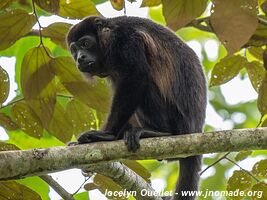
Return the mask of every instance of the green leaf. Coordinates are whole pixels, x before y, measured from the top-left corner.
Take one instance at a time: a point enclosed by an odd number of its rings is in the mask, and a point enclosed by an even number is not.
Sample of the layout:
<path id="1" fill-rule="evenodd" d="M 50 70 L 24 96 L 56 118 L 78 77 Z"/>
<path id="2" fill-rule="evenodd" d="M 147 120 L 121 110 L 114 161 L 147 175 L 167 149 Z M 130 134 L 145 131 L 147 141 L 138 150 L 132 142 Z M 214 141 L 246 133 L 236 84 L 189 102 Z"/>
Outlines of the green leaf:
<path id="1" fill-rule="evenodd" d="M 176 30 L 186 25 L 192 21 L 194 19 L 198 17 L 205 11 L 207 4 L 207 0 L 175 0 L 177 1 L 169 0 L 162 0 L 163 8 L 163 14 L 167 23 L 167 24 L 171 29 Z"/>
<path id="2" fill-rule="evenodd" d="M 262 60 L 263 58 L 263 54 L 264 50 L 260 47 L 252 47 L 254 46 L 247 48 L 250 54 L 251 54 L 256 58 L 259 60 Z"/>
<path id="3" fill-rule="evenodd" d="M 24 199 L 41 200 L 41 197 L 34 191 L 25 186 L 14 181 L 3 181 L 5 182 L 0 182 L 0 196 L 2 200 L 9 199 L 15 200 Z"/>
<path id="4" fill-rule="evenodd" d="M 3 104 L 8 97 L 10 88 L 10 83 L 8 74 L 0 65 L 0 106 L 1 108 L 2 102 Z"/>
<path id="5" fill-rule="evenodd" d="M 118 11 L 123 9 L 124 7 L 125 1 L 123 0 L 110 0 L 112 6 L 115 10 L 119 10 Z"/>
<path id="6" fill-rule="evenodd" d="M 64 17 L 75 18 L 81 19 L 87 16 L 94 15 L 99 15 L 99 13 L 96 8 L 93 2 L 89 0 L 67 0 L 69 1 L 64 0 L 60 0 L 60 6 L 59 15 Z"/>
<path id="7" fill-rule="evenodd" d="M 48 37 L 55 43 L 66 49 L 67 49 L 66 42 L 66 35 L 68 31 L 72 25 L 67 23 L 60 22 L 56 22 L 43 29 L 42 33 L 44 37 L 45 36 Z"/>
<path id="8" fill-rule="evenodd" d="M 245 159 L 252 154 L 252 151 L 240 151 L 235 157 L 235 161 L 241 161 Z"/>
<path id="9" fill-rule="evenodd" d="M 105 112 L 109 109 L 110 101 L 110 92 L 104 80 L 100 80 L 96 81 L 89 85 L 82 76 L 76 67 L 73 61 L 70 57 L 59 57 L 51 60 L 51 65 L 55 71 L 56 74 L 59 78 L 61 82 L 70 93 L 75 97 L 90 107 L 100 111 Z"/>
<path id="10" fill-rule="evenodd" d="M 139 163 L 137 161 L 133 160 L 124 160 L 123 163 L 125 165 L 139 175 L 145 180 L 148 182 L 150 182 L 150 179 L 151 175 L 149 171 Z"/>
<path id="11" fill-rule="evenodd" d="M 112 194 L 114 194 L 114 191 L 122 191 L 124 190 L 111 179 L 107 177 L 100 174 L 96 174 L 93 180 L 96 185 L 97 185 L 99 190 L 104 194 L 105 194 L 106 190 L 111 191 L 112 191 Z M 116 199 L 121 200 L 125 200 L 128 198 L 121 196 L 123 197 L 116 196 L 116 198 Z M 112 195 L 110 196 L 107 197 L 113 199 L 115 198 L 115 196 Z M 112 198 L 113 196 L 114 198 Z"/>
<path id="12" fill-rule="evenodd" d="M 265 49 L 262 55 L 263 55 L 263 61 L 265 70 L 267 70 L 267 50 Z"/>
<path id="13" fill-rule="evenodd" d="M 35 3 L 41 8 L 46 11 L 51 13 L 58 14 L 59 8 L 59 0 L 35 0 Z"/>
<path id="14" fill-rule="evenodd" d="M 89 197 L 88 192 L 82 192 L 74 195 L 75 200 L 89 200 Z"/>
<path id="15" fill-rule="evenodd" d="M 246 191 L 250 190 L 252 183 L 252 177 L 247 173 L 241 170 L 239 171 L 235 170 L 233 174 L 229 179 L 227 183 L 227 191 L 235 191 L 237 190 L 242 191 Z M 237 199 L 241 199 L 244 197 L 240 196 L 236 196 Z"/>
<path id="16" fill-rule="evenodd" d="M 61 141 L 65 143 L 71 140 L 71 139 L 73 132 L 73 128 L 71 122 L 71 120 L 65 115 L 65 111 L 61 104 L 59 104 L 58 101 L 55 105 L 54 111 L 51 119 L 49 123 L 48 130 L 50 133 Z"/>
<path id="17" fill-rule="evenodd" d="M 265 76 L 263 80 L 259 89 L 259 94 L 257 104 L 259 110 L 262 115 L 262 116 L 266 114 L 267 114 L 267 73 L 265 73 Z"/>
<path id="18" fill-rule="evenodd" d="M 1 142 L 0 140 L 0 152 L 3 151 L 18 150 L 20 149 L 16 146 L 17 145 L 7 143 L 5 142 Z"/>
<path id="19" fill-rule="evenodd" d="M 257 195 L 252 199 L 256 200 L 260 200 L 267 199 L 267 183 L 261 182 L 260 183 L 256 183 L 252 188 L 252 191 L 258 192 L 256 193 Z"/>
<path id="20" fill-rule="evenodd" d="M 250 80 L 254 89 L 258 92 L 259 92 L 259 89 L 265 76 L 265 70 L 262 63 L 261 63 L 257 61 L 252 61 L 254 62 L 250 62 L 246 65 L 246 69 Z"/>
<path id="21" fill-rule="evenodd" d="M 248 41 L 255 31 L 257 27 L 258 22 L 257 15 L 258 7 L 257 0 L 215 0 L 214 5 L 210 19 L 213 28 L 216 34 L 227 50 L 229 55 L 230 55 L 237 51 Z"/>
<path id="22" fill-rule="evenodd" d="M 14 122 L 13 121 L 9 116 L 4 113 L 0 113 L 0 125 L 4 127 L 5 129 L 10 131 L 15 130 L 17 130 L 19 128 L 17 124 Z"/>
<path id="23" fill-rule="evenodd" d="M 150 7 L 157 6 L 161 4 L 161 0 L 143 0 L 141 6 L 139 7 Z"/>
<path id="24" fill-rule="evenodd" d="M 18 10 L 12 10 L 8 12 L 1 15 L 0 16 L 0 42 L 1 40 L 0 46 L 0 50 L 6 49 L 7 48 L 14 44 L 17 40 L 29 32 L 30 32 L 33 26 L 36 22 L 36 19 L 33 14 L 28 14 L 26 11 L 17 9 Z"/>
<path id="25" fill-rule="evenodd" d="M 55 76 L 51 67 L 49 64 L 50 59 L 51 59 L 47 54 L 48 50 L 43 47 L 37 47 L 30 49 L 25 55 L 22 63 L 21 70 L 21 85 L 23 94 L 26 100 L 34 99 L 39 98 L 42 96 L 48 96 L 51 92 L 51 87 L 52 85 L 50 84 Z"/>
<path id="26" fill-rule="evenodd" d="M 12 114 L 14 121 L 15 119 L 16 124 L 18 124 L 22 131 L 23 131 L 29 135 L 36 138 L 41 138 L 43 133 L 43 128 L 41 123 L 39 119 L 30 107 L 24 102 L 18 102 L 12 106 Z"/>
<path id="27" fill-rule="evenodd" d="M 92 109 L 90 108 L 86 105 L 77 100 L 73 99 L 67 104 L 66 111 L 65 117 L 66 115 L 70 120 L 73 127 L 74 133 L 76 135 L 77 135 L 83 132 L 93 129 L 93 130 L 97 130 L 97 128 L 96 119 Z"/>
<path id="28" fill-rule="evenodd" d="M 266 178 L 267 176 L 267 159 L 263 160 L 262 160 L 254 164 L 252 171 L 253 174 L 258 177 L 262 178 Z"/>
<path id="29" fill-rule="evenodd" d="M 248 62 L 247 61 L 244 57 L 237 55 L 238 56 L 233 56 L 224 58 L 218 63 L 215 66 L 212 71 L 210 83 L 210 87 L 218 85 L 220 85 L 229 81 L 237 75 L 242 68 L 246 66 Z"/>

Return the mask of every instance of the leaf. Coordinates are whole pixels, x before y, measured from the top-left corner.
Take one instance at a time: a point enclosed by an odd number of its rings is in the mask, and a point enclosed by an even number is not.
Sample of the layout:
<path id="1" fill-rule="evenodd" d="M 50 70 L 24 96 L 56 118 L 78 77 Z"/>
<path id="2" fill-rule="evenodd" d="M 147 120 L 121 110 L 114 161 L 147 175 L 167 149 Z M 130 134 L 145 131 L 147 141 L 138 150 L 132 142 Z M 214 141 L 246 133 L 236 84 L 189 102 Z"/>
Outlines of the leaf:
<path id="1" fill-rule="evenodd" d="M 210 87 L 218 85 L 220 85 L 229 81 L 237 75 L 242 68 L 246 66 L 248 62 L 247 61 L 244 57 L 237 55 L 238 56 L 233 56 L 224 58 L 220 60 L 220 62 L 216 64 L 212 71 L 210 83 Z"/>
<path id="2" fill-rule="evenodd" d="M 0 65 L 0 108 L 3 102 L 4 103 L 8 97 L 10 88 L 10 83 L 8 74 Z"/>
<path id="3" fill-rule="evenodd" d="M 252 154 L 253 151 L 240 151 L 235 157 L 235 161 L 241 161 L 245 159 Z"/>
<path id="4" fill-rule="evenodd" d="M 230 55 L 237 51 L 248 41 L 255 31 L 258 23 L 257 14 L 258 7 L 257 0 L 216 0 L 214 3 L 214 7 L 211 12 L 212 12 L 210 19 L 211 24 L 216 34 L 220 40 L 226 48 L 228 52 L 228 55 Z"/>
<path id="5" fill-rule="evenodd" d="M 75 18 L 81 19 L 87 16 L 94 15 L 99 15 L 99 13 L 96 8 L 92 1 L 86 0 L 60 0 L 60 6 L 59 15 L 64 17 Z"/>
<path id="6" fill-rule="evenodd" d="M 26 11 L 17 9 L 16 10 L 12 10 L 8 12 L 1 15 L 0 16 L 0 42 L 1 40 L 0 46 L 0 50 L 6 49 L 7 48 L 14 44 L 16 41 L 29 32 L 30 32 L 33 26 L 36 22 L 36 19 L 33 14 L 28 14 Z"/>
<path id="7" fill-rule="evenodd" d="M 1 0 L 0 3 L 0 10 L 7 8 L 14 0 Z"/>
<path id="8" fill-rule="evenodd" d="M 100 111 L 105 112 L 109 109 L 110 101 L 110 94 L 109 89 L 103 80 L 96 81 L 92 84 L 89 85 L 84 79 L 81 74 L 76 67 L 73 61 L 70 57 L 59 57 L 51 60 L 51 65 L 55 71 L 56 74 L 59 78 L 61 82 L 70 93 L 75 97 L 90 107 Z"/>
<path id="9" fill-rule="evenodd" d="M 43 128 L 39 118 L 36 115 L 28 105 L 24 102 L 18 102 L 12 106 L 12 114 L 13 118 L 17 124 L 18 124 L 22 131 L 23 131 L 29 135 L 36 138 L 41 138 L 43 134 Z"/>
<path id="10" fill-rule="evenodd" d="M 55 76 L 51 67 L 49 64 L 50 59 L 51 59 L 47 54 L 46 50 L 42 47 L 37 47 L 30 49 L 25 55 L 22 63 L 21 70 L 21 85 L 23 94 L 26 100 L 34 99 L 38 98 L 42 96 L 48 96 L 52 89 L 52 84 L 50 84 Z"/>
<path id="11" fill-rule="evenodd" d="M 263 58 L 263 54 L 264 50 L 260 47 L 252 47 L 254 46 L 247 48 L 250 54 L 251 54 L 256 58 L 259 60 L 262 60 Z"/>
<path id="12" fill-rule="evenodd" d="M 254 165 L 252 169 L 252 173 L 256 176 L 262 178 L 266 178 L 267 176 L 267 159 L 263 160 L 262 160 L 254 164 Z"/>
<path id="13" fill-rule="evenodd" d="M 69 102 L 68 103 L 66 108 L 66 112 L 65 116 L 67 116 L 70 120 L 73 127 L 74 133 L 76 135 L 77 135 L 83 132 L 93 129 L 93 130 L 97 130 L 97 128 L 96 119 L 94 115 L 93 110 L 86 105 L 74 99 L 73 99 Z"/>
<path id="14" fill-rule="evenodd" d="M 58 14 L 59 8 L 59 0 L 35 0 L 35 3 L 41 8 L 46 11 L 51 13 Z"/>
<path id="15" fill-rule="evenodd" d="M 51 119 L 49 123 L 48 130 L 50 133 L 61 141 L 65 143 L 71 140 L 72 135 L 73 131 L 73 128 L 71 124 L 71 120 L 65 115 L 65 111 L 61 104 L 59 104 L 58 101 L 55 105 L 53 114 Z"/>
<path id="16" fill-rule="evenodd" d="M 258 98 L 257 103 L 258 108 L 262 116 L 266 114 L 267 114 L 267 73 L 265 73 L 265 76 L 263 80 L 259 89 L 259 94 Z"/>
<path id="17" fill-rule="evenodd" d="M 112 6 L 115 10 L 119 10 L 118 11 L 123 9 L 124 7 L 125 1 L 123 0 L 110 0 Z"/>
<path id="18" fill-rule="evenodd" d="M 143 0 L 141 6 L 139 7 L 150 7 L 157 6 L 161 4 L 161 0 Z"/>
<path id="19" fill-rule="evenodd" d="M 252 61 L 254 62 L 250 62 L 246 65 L 246 69 L 250 80 L 254 89 L 258 92 L 262 82 L 265 76 L 265 70 L 263 66 L 260 62 L 256 61 Z"/>
<path id="20" fill-rule="evenodd" d="M 150 179 L 151 175 L 149 171 L 139 163 L 137 161 L 133 160 L 124 160 L 123 163 L 125 165 L 136 173 L 144 179 L 145 181 L 150 182 Z"/>
<path id="21" fill-rule="evenodd" d="M 60 22 L 56 22 L 43 29 L 42 33 L 44 37 L 45 36 L 48 37 L 55 43 L 66 49 L 67 49 L 66 42 L 66 35 L 69 29 L 72 25 L 67 23 Z"/>
<path id="22" fill-rule="evenodd" d="M 2 181 L 4 182 L 0 182 L 0 196 L 2 200 L 9 199 L 15 200 L 28 199 L 41 200 L 40 196 L 34 191 L 27 187 L 14 181 Z"/>
<path id="23" fill-rule="evenodd" d="M 243 171 L 240 170 L 240 171 L 235 170 L 233 174 L 229 179 L 227 183 L 227 191 L 237 191 L 235 190 L 245 191 L 249 190 L 252 184 L 252 180 L 251 176 L 247 173 Z"/>
<path id="24" fill-rule="evenodd" d="M 100 174 L 96 174 L 93 180 L 96 185 L 97 185 L 99 190 L 104 194 L 106 194 L 106 190 L 111 191 L 112 194 L 114 194 L 114 191 L 122 191 L 124 190 L 111 179 L 107 177 Z M 112 199 L 116 198 L 118 200 L 124 200 L 128 199 L 124 197 L 110 195 L 111 196 L 107 196 L 107 197 Z M 112 198 L 113 197 L 115 198 Z"/>
<path id="25" fill-rule="evenodd" d="M 99 189 L 98 185 L 97 185 L 94 183 L 88 183 L 84 185 L 84 189 L 87 191 L 90 191 L 95 189 Z"/>
<path id="26" fill-rule="evenodd" d="M 205 11 L 207 4 L 207 0 L 175 0 L 177 1 L 169 0 L 162 0 L 163 8 L 163 14 L 167 23 L 168 26 L 175 31 L 176 30 L 186 25 L 199 16 Z"/>
<path id="27" fill-rule="evenodd" d="M 3 151 L 18 150 L 20 149 L 16 146 L 17 145 L 7 143 L 5 142 L 0 141 L 0 152 Z"/>
<path id="28" fill-rule="evenodd" d="M 256 183 L 252 188 L 252 191 L 258 192 L 256 194 L 258 195 L 254 196 L 254 200 L 260 200 L 267 199 L 267 184 L 263 182 L 258 182 L 260 183 Z"/>
<path id="29" fill-rule="evenodd" d="M 4 127 L 5 129 L 10 131 L 15 130 L 17 130 L 19 128 L 17 124 L 14 122 L 13 121 L 9 116 L 3 113 L 0 113 L 0 125 Z"/>

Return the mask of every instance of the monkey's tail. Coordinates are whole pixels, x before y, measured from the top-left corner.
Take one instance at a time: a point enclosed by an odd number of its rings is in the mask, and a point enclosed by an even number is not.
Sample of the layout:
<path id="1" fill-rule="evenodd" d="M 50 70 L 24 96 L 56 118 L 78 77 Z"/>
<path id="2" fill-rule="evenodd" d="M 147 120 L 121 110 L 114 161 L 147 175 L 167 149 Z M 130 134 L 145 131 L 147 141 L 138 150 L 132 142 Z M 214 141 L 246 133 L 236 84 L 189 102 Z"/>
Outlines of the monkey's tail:
<path id="1" fill-rule="evenodd" d="M 197 197 L 195 195 L 191 196 L 192 195 L 194 191 L 198 192 L 198 188 L 199 178 L 200 178 L 199 173 L 201 169 L 201 164 L 202 156 L 200 155 L 198 156 L 193 156 L 185 158 L 179 159 L 180 163 L 180 165 L 179 178 L 176 186 L 175 193 L 171 200 L 193 200 Z M 184 196 L 186 192 L 187 192 L 187 196 Z"/>

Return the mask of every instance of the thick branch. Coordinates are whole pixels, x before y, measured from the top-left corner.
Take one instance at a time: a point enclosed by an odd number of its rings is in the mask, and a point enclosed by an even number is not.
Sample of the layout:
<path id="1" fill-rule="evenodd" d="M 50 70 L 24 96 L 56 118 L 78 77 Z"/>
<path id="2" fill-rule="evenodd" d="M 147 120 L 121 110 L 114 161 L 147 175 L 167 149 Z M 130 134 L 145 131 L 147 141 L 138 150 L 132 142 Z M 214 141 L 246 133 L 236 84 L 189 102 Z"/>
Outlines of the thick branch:
<path id="1" fill-rule="evenodd" d="M 161 200 L 163 199 L 159 196 L 152 196 L 142 195 L 141 191 L 145 189 L 147 191 L 151 193 L 155 192 L 151 185 L 147 182 L 141 177 L 130 169 L 121 163 L 119 162 L 111 162 L 107 163 L 99 164 L 94 164 L 87 167 L 84 171 L 95 172 L 106 176 L 110 178 L 120 186 L 128 191 L 136 191 L 136 195 L 135 198 L 139 200 Z"/>
<path id="2" fill-rule="evenodd" d="M 162 159 L 184 157 L 192 155 L 211 153 L 233 151 L 248 150 L 267 149 L 267 128 L 260 128 L 256 129 L 244 129 L 213 132 L 202 134 L 192 134 L 169 137 L 151 138 L 140 140 L 141 148 L 135 153 L 129 153 L 123 141 L 106 142 L 102 142 L 84 145 L 65 147 L 58 147 L 46 149 L 37 149 L 18 151 L 12 151 L 0 152 L 0 180 L 15 179 L 36 175 L 41 175 L 71 168 L 83 168 L 89 164 L 93 164 L 108 161 L 116 161 L 124 159 Z"/>

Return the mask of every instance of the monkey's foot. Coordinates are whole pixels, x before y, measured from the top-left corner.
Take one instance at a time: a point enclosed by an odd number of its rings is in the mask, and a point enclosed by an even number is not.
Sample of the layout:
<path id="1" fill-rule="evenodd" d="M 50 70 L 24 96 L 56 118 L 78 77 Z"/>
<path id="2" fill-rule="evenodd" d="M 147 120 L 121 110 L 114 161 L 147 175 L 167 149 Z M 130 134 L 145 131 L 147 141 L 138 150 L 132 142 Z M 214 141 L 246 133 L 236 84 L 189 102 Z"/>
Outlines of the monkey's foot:
<path id="1" fill-rule="evenodd" d="M 141 128 L 132 128 L 128 130 L 124 133 L 124 139 L 126 146 L 127 144 L 128 151 L 132 152 L 136 152 L 140 147 L 140 139 L 143 134 L 144 134 L 144 130 Z"/>
<path id="2" fill-rule="evenodd" d="M 116 137 L 110 133 L 105 131 L 99 131 L 91 130 L 93 131 L 89 131 L 82 134 L 78 137 L 78 142 L 76 143 L 81 144 L 83 144 L 95 142 L 104 141 L 111 141 L 116 140 Z"/>

